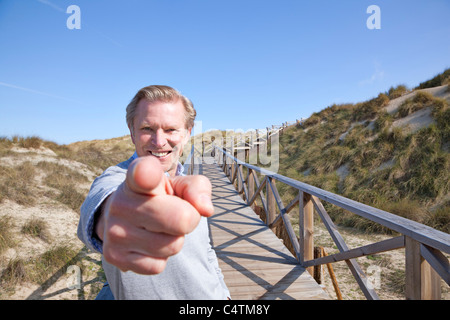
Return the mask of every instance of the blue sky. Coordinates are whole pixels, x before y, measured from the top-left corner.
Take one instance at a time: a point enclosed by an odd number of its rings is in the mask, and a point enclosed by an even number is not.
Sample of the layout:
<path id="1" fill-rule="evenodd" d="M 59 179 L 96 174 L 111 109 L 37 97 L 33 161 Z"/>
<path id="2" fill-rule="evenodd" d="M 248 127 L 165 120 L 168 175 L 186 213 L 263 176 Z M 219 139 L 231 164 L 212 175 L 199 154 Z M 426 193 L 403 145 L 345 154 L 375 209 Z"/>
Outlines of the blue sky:
<path id="1" fill-rule="evenodd" d="M 450 0 L 411 1 L 357 0 L 302 1 L 298 0 L 141 0 L 116 1 L 90 0 L 0 0 L 0 136 L 34 135 L 63 144 L 84 140 L 112 138 L 128 134 L 125 118 L 125 107 L 139 88 L 152 84 L 165 84 L 175 87 L 195 103 L 202 131 L 210 129 L 256 129 L 308 117 L 334 103 L 359 102 L 367 100 L 399 84 L 413 87 L 450 67 Z M 366 22 L 371 15 L 365 11 L 373 3 L 381 9 L 381 29 L 367 29 Z M 81 13 L 81 29 L 68 29 L 66 22 L 70 15 L 65 10 L 71 5 L 78 5 Z"/>

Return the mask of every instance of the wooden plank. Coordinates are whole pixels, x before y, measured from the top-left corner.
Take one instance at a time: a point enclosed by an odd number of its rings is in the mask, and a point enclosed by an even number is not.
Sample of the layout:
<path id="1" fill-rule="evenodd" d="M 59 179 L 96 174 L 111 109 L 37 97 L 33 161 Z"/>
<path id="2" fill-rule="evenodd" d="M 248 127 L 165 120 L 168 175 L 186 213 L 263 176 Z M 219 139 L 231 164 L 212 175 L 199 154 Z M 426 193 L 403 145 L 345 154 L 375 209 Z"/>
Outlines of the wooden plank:
<path id="1" fill-rule="evenodd" d="M 290 285 L 285 283 L 277 283 L 276 285 L 268 284 L 262 284 L 259 286 L 252 286 L 252 281 L 250 280 L 247 282 L 240 286 L 231 287 L 235 294 L 231 296 L 234 300 L 245 299 L 250 299 L 273 300 L 279 299 L 286 300 L 324 300 L 329 298 L 323 294 L 318 294 L 316 286 L 310 284 L 310 282 L 302 283 L 297 281 Z"/>

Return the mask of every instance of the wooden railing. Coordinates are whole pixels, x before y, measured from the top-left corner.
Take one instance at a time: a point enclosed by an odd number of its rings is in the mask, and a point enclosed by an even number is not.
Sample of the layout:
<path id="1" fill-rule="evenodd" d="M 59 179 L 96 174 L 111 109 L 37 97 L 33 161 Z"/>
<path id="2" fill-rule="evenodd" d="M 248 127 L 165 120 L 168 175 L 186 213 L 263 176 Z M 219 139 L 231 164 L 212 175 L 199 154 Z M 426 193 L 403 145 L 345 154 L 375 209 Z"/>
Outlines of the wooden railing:
<path id="1" fill-rule="evenodd" d="M 192 145 L 191 149 L 186 159 L 185 160 L 183 165 L 184 169 L 184 174 L 188 175 L 192 175 L 197 174 L 199 173 L 198 168 L 199 170 L 199 166 L 198 166 L 201 162 L 202 152 L 201 152 L 194 147 L 194 145 Z"/>
<path id="2" fill-rule="evenodd" d="M 306 268 L 312 275 L 314 266 L 333 263 L 340 261 L 345 261 L 362 291 L 367 299 L 379 299 L 370 281 L 354 258 L 405 247 L 405 291 L 406 299 L 441 299 L 440 277 L 450 286 L 450 272 L 449 261 L 443 253 L 450 254 L 450 235 L 427 226 L 390 213 L 349 199 L 244 162 L 238 159 L 221 147 L 214 146 L 216 161 L 222 165 L 224 171 L 232 183 L 237 184 L 237 190 L 250 207 L 258 198 L 264 210 L 266 224 L 272 228 L 282 223 L 286 230 L 294 253 L 300 264 Z M 321 201 L 328 202 L 362 217 L 384 226 L 400 234 L 394 238 L 356 248 L 349 249 L 337 228 L 323 206 Z M 314 210 L 320 217 L 340 252 L 320 258 L 314 258 Z M 278 192 L 276 183 L 283 183 L 298 190 L 297 196 L 289 204 L 285 205 Z M 299 217 L 299 237 L 295 233 L 287 213 L 298 207 Z"/>

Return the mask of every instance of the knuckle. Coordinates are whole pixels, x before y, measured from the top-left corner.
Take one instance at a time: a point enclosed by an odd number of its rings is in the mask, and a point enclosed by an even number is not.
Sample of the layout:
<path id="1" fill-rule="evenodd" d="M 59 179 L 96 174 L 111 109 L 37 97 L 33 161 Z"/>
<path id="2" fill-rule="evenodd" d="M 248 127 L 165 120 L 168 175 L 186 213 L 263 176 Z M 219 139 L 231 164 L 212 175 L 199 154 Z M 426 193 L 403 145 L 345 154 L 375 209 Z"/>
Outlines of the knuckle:
<path id="1" fill-rule="evenodd" d="M 170 256 L 174 255 L 180 252 L 183 247 L 184 243 L 184 237 L 177 237 L 175 241 L 173 241 L 167 246 L 166 251 L 167 249 L 167 254 Z"/>
<path id="2" fill-rule="evenodd" d="M 126 270 L 125 265 L 123 259 L 121 258 L 123 255 L 112 247 L 104 245 L 103 252 L 104 259 L 111 264 L 116 266 L 120 268 L 123 272 L 125 268 Z"/>
<path id="3" fill-rule="evenodd" d="M 193 210 L 186 210 L 182 212 L 181 213 L 178 221 L 179 231 L 182 234 L 187 234 L 193 231 L 197 225 L 199 221 L 200 217 L 197 213 L 193 212 Z"/>
<path id="4" fill-rule="evenodd" d="M 149 267 L 149 274 L 159 274 L 163 272 L 165 268 L 167 263 L 167 259 L 159 259 L 152 262 Z"/>
<path id="5" fill-rule="evenodd" d="M 126 239 L 127 237 L 127 233 L 124 228 L 118 225 L 112 225 L 112 226 L 108 228 L 106 232 L 106 236 L 110 241 L 114 243 L 116 242 L 120 242 Z"/>

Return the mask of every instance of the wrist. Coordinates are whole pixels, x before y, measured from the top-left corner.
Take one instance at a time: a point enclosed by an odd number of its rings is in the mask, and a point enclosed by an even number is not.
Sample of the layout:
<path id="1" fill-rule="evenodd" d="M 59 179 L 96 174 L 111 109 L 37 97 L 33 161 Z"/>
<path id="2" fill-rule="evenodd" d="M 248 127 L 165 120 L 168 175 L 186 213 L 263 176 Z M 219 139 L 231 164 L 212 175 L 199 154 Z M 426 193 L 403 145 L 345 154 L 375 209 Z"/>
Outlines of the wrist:
<path id="1" fill-rule="evenodd" d="M 103 241 L 103 237 L 105 224 L 105 213 L 104 215 L 106 204 L 110 196 L 108 196 L 102 203 L 95 213 L 94 220 L 94 225 L 93 236 L 98 240 Z"/>

